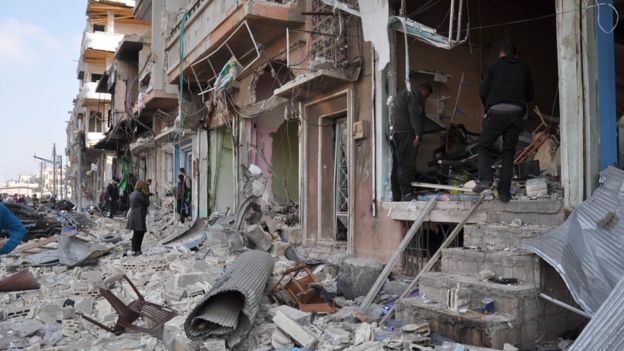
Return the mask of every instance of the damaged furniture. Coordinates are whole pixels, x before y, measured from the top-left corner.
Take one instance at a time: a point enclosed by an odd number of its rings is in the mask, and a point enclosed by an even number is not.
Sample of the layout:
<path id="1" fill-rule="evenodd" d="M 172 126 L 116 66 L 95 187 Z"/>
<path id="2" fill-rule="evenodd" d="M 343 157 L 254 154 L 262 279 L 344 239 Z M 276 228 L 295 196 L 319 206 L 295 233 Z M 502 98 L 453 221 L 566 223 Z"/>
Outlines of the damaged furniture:
<path id="1" fill-rule="evenodd" d="M 336 313 L 336 306 L 332 299 L 323 289 L 320 285 L 315 276 L 306 263 L 300 262 L 294 266 L 283 271 L 280 279 L 271 290 L 269 294 L 270 298 L 275 302 L 297 308 L 304 312 L 331 313 Z"/>
<path id="2" fill-rule="evenodd" d="M 163 327 L 165 323 L 179 314 L 175 311 L 153 303 L 147 302 L 136 287 L 125 274 L 122 278 L 130 285 L 137 296 L 136 300 L 127 305 L 124 303 L 108 289 L 104 288 L 100 288 L 100 294 L 108 301 L 119 316 L 115 325 L 111 328 L 83 314 L 82 317 L 86 320 L 105 330 L 117 335 L 127 332 L 140 332 L 156 336 Z M 134 323 L 141 319 L 147 322 L 147 326 L 141 326 Z"/>

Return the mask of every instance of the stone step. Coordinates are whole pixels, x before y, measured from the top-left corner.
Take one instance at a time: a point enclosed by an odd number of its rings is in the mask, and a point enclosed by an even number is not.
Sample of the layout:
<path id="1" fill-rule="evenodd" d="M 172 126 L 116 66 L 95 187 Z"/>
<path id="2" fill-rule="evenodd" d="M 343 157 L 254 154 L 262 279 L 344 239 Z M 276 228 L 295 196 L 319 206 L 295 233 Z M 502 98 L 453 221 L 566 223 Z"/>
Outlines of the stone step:
<path id="1" fill-rule="evenodd" d="M 511 278 L 517 278 L 521 284 L 531 284 L 534 286 L 540 286 L 540 261 L 538 256 L 524 251 L 486 251 L 462 248 L 449 248 L 442 251 L 441 271 L 445 273 L 451 273 L 464 275 L 479 278 L 479 272 L 487 270 L 493 272 L 496 277 Z"/>
<path id="2" fill-rule="evenodd" d="M 548 232 L 557 227 L 554 226 L 528 225 L 517 227 L 513 227 L 503 224 L 471 224 L 464 226 L 464 247 L 476 247 L 486 251 L 499 251 L 507 249 L 516 249 L 521 247 L 522 241 L 539 236 Z"/>
<path id="3" fill-rule="evenodd" d="M 499 284 L 487 281 L 483 281 L 470 277 L 457 274 L 453 274 L 438 272 L 429 272 L 422 275 L 420 282 L 420 294 L 427 299 L 448 306 L 448 302 L 451 290 L 455 288 L 461 289 L 466 293 L 470 310 L 479 310 L 482 306 L 482 299 L 490 298 L 494 300 L 494 304 L 495 312 L 510 315 L 520 322 L 526 322 L 538 319 L 541 313 L 541 308 L 537 295 L 540 290 L 533 285 L 526 284 L 510 285 Z"/>
<path id="4" fill-rule="evenodd" d="M 445 305 L 430 302 L 423 297 L 398 300 L 396 307 L 396 318 L 411 323 L 423 320 L 428 322 L 432 332 L 442 335 L 464 344 L 502 349 L 504 344 L 521 345 L 527 341 L 535 340 L 539 335 L 539 323 L 533 321 L 529 323 L 518 323 L 514 317 L 498 313 L 488 315 L 472 311 L 461 314 L 448 309 Z"/>
<path id="5" fill-rule="evenodd" d="M 486 223 L 510 223 L 515 219 L 519 219 L 524 223 L 528 223 L 539 226 L 560 226 L 565 220 L 565 212 L 562 200 L 548 199 L 541 199 L 539 200 L 513 200 L 508 203 L 504 203 L 493 201 L 489 203 L 490 207 L 487 211 L 487 218 Z"/>

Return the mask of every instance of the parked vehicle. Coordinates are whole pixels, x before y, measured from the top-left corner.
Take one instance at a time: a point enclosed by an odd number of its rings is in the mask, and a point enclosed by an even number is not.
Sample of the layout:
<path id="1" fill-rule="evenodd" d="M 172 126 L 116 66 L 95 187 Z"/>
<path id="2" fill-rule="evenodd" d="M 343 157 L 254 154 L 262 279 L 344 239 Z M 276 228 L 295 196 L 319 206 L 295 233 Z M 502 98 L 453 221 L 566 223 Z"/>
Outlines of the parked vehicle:
<path id="1" fill-rule="evenodd" d="M 27 230 L 27 232 L 23 240 L 26 241 L 38 238 L 45 237 L 61 233 L 62 231 L 62 223 L 56 218 L 43 214 L 37 212 L 33 207 L 22 204 L 5 204 L 14 215 L 23 223 Z M 0 233 L 0 237 L 4 237 L 8 234 L 5 232 Z"/>

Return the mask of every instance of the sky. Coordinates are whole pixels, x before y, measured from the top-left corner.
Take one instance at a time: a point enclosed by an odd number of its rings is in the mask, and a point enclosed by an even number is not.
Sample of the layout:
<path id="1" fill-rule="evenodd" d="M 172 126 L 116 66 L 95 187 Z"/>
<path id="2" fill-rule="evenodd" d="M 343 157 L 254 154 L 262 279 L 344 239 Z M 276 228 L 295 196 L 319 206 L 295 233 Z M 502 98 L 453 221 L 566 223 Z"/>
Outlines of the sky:
<path id="1" fill-rule="evenodd" d="M 39 162 L 32 157 L 35 155 L 51 159 L 52 145 L 56 143 L 57 154 L 62 154 L 65 163 L 64 150 L 66 146 L 66 122 L 70 116 L 68 111 L 72 110 L 72 101 L 78 93 L 78 82 L 76 72 L 82 34 L 86 19 L 86 0 L 74 0 L 52 1 L 47 0 L 11 1 L 0 0 L 0 182 L 17 177 L 21 174 L 38 174 Z"/>

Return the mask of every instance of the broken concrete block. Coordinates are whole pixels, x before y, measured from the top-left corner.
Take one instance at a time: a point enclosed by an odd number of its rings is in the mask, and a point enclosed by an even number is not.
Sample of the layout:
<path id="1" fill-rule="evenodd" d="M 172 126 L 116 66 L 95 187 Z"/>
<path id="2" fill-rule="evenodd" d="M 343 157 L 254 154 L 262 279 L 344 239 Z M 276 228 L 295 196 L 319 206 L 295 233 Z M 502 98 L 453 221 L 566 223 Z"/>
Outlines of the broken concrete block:
<path id="1" fill-rule="evenodd" d="M 275 241 L 270 251 L 271 254 L 275 256 L 284 256 L 286 249 L 291 245 L 287 242 Z"/>
<path id="2" fill-rule="evenodd" d="M 536 178 L 532 179 L 528 179 L 526 182 L 526 192 L 527 196 L 532 198 L 544 196 L 548 196 L 548 184 L 546 178 Z"/>
<path id="3" fill-rule="evenodd" d="M 280 236 L 289 243 L 294 245 L 298 245 L 303 243 L 303 239 L 302 228 L 298 224 L 294 226 L 283 226 L 280 230 Z"/>
<path id="4" fill-rule="evenodd" d="M 287 349 L 289 350 L 293 348 L 295 346 L 291 338 L 283 332 L 278 328 L 276 328 L 273 333 L 271 339 L 271 345 L 277 350 Z"/>
<path id="5" fill-rule="evenodd" d="M 213 280 L 213 277 L 209 274 L 201 272 L 193 272 L 191 273 L 176 274 L 174 281 L 174 289 L 183 289 L 198 282 L 205 282 Z"/>
<path id="6" fill-rule="evenodd" d="M 351 344 L 351 333 L 341 328 L 333 327 L 332 328 L 328 328 L 324 331 L 323 338 L 330 343 L 335 346 Z"/>
<path id="7" fill-rule="evenodd" d="M 200 350 L 213 351 L 227 351 L 226 347 L 225 340 L 221 339 L 211 339 L 203 342 L 203 343 Z"/>
<path id="8" fill-rule="evenodd" d="M 310 333 L 306 330 L 298 323 L 293 320 L 282 312 L 278 311 L 273 318 L 273 322 L 277 325 L 277 327 L 292 339 L 294 340 L 297 345 L 307 348 L 311 348 L 317 343 L 317 339 Z"/>
<path id="9" fill-rule="evenodd" d="M 191 340 L 187 338 L 186 334 L 184 332 L 184 323 L 186 318 L 184 315 L 180 315 L 170 320 L 164 325 L 163 332 L 162 340 L 167 350 L 172 351 L 190 351 Z"/>
<path id="10" fill-rule="evenodd" d="M 28 337 L 33 335 L 43 328 L 44 325 L 38 320 L 34 319 L 30 319 L 15 324 L 14 329 L 18 334 L 21 338 Z"/>
<path id="11" fill-rule="evenodd" d="M 354 299 L 360 296 L 365 296 L 369 291 L 376 281 L 384 266 L 380 263 L 374 260 L 358 258 L 347 258 L 342 263 L 337 279 L 337 287 L 338 293 L 349 299 Z"/>
<path id="12" fill-rule="evenodd" d="M 90 315 L 93 313 L 93 299 L 91 298 L 81 298 L 83 299 L 78 299 L 75 304 L 75 310 L 80 313 Z"/>
<path id="13" fill-rule="evenodd" d="M 270 234 L 266 233 L 263 229 L 259 224 L 249 226 L 245 231 L 244 234 L 254 245 L 256 250 L 267 251 L 272 247 L 272 239 Z"/>
<path id="14" fill-rule="evenodd" d="M 41 306 L 37 309 L 36 318 L 43 322 L 47 324 L 54 324 L 62 320 L 64 316 L 63 309 L 60 305 L 54 304 L 49 304 Z"/>
<path id="15" fill-rule="evenodd" d="M 508 343 L 505 343 L 503 346 L 503 351 L 518 351 L 519 349 L 512 345 Z"/>
<path id="16" fill-rule="evenodd" d="M 354 331 L 353 345 L 360 345 L 372 340 L 373 334 L 373 330 L 371 324 L 367 323 L 362 323 L 358 325 L 358 326 Z"/>
<path id="17" fill-rule="evenodd" d="M 448 290 L 448 307 L 452 310 L 459 313 L 465 313 L 469 309 L 470 305 L 470 289 L 464 288 L 456 287 L 458 288 L 453 288 Z"/>
<path id="18" fill-rule="evenodd" d="M 382 289 L 386 294 L 395 296 L 400 295 L 408 288 L 409 284 L 400 280 L 387 280 Z"/>
<path id="19" fill-rule="evenodd" d="M 281 312 L 295 321 L 301 324 L 309 324 L 311 319 L 311 313 L 304 312 L 286 305 L 281 305 L 270 309 L 271 315 L 276 316 L 277 312 Z"/>
<path id="20" fill-rule="evenodd" d="M 345 351 L 383 351 L 385 350 L 382 343 L 377 341 L 370 341 L 363 344 L 349 347 L 350 348 L 345 349 Z"/>

